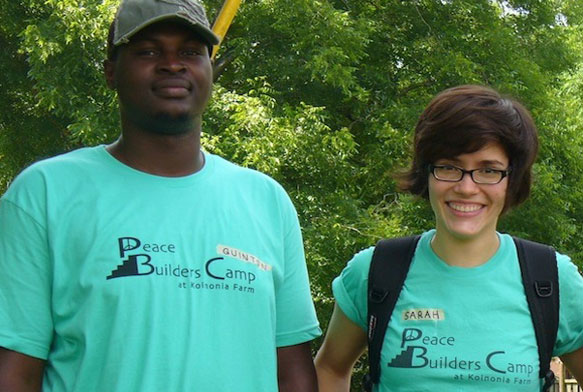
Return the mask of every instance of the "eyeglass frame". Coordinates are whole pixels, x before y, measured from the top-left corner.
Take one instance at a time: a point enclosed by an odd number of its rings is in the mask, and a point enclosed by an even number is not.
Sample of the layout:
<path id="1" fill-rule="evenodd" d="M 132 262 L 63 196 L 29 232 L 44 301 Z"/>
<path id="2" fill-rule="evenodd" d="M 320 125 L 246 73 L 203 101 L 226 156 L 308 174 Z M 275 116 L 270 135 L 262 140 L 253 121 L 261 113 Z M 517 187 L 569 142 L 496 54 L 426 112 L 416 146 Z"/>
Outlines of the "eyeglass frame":
<path id="1" fill-rule="evenodd" d="M 479 182 L 474 179 L 473 173 L 477 171 L 483 170 L 486 168 L 479 168 L 471 170 L 466 170 L 453 165 L 440 165 L 428 164 L 428 170 L 436 180 L 446 182 L 461 182 L 466 174 L 469 174 L 471 179 L 475 184 L 484 185 L 495 185 L 500 183 L 505 177 L 509 176 L 511 169 L 510 167 L 506 170 L 487 168 L 488 170 L 500 173 L 501 175 L 500 179 L 496 182 Z M 462 173 L 459 179 L 455 180 L 439 178 L 436 176 L 435 171 L 436 168 L 449 168 L 447 167 L 455 169 Z"/>

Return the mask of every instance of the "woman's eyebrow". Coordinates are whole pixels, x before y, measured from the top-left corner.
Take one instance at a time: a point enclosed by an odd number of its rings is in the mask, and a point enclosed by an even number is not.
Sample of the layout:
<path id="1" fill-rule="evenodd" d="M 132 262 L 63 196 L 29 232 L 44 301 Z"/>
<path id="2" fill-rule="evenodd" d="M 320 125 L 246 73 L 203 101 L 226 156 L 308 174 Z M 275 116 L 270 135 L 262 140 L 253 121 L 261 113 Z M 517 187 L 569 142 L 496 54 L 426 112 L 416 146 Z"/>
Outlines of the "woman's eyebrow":
<path id="1" fill-rule="evenodd" d="M 456 164 L 460 163 L 460 160 L 456 158 L 441 158 L 436 161 L 437 162 L 446 162 L 454 164 Z"/>
<path id="2" fill-rule="evenodd" d="M 484 160 L 480 161 L 480 164 L 487 165 L 497 165 L 504 166 L 506 165 L 502 162 L 494 159 L 495 160 Z"/>
<path id="3" fill-rule="evenodd" d="M 485 159 L 478 162 L 479 165 L 484 165 L 482 166 L 491 165 L 496 165 L 505 166 L 505 163 L 495 159 L 489 160 L 490 159 Z M 461 160 L 457 158 L 442 158 L 435 161 L 438 162 L 446 162 L 453 165 L 457 165 L 461 164 Z"/>

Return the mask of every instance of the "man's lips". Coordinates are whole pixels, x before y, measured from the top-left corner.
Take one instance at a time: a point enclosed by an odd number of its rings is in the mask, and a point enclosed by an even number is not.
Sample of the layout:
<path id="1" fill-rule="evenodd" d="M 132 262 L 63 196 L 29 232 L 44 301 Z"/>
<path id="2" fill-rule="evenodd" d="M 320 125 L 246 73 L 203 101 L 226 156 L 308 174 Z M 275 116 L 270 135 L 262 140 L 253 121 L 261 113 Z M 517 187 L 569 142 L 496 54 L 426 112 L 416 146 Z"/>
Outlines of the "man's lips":
<path id="1" fill-rule="evenodd" d="M 164 98 L 183 98 L 189 95 L 192 88 L 192 86 L 190 82 L 184 79 L 178 78 L 173 78 L 171 79 L 164 79 L 157 81 L 153 84 L 152 89 L 156 95 L 160 96 Z"/>

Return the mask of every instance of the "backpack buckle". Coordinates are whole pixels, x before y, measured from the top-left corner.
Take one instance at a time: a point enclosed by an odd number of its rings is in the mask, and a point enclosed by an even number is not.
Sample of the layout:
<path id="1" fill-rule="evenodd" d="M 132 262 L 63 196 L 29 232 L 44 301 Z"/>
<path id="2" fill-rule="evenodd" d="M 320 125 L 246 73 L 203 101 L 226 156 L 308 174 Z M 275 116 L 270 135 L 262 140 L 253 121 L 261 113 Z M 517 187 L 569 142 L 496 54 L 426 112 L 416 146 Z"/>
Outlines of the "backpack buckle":
<path id="1" fill-rule="evenodd" d="M 363 382 L 364 390 L 367 392 L 372 392 L 373 383 L 371 377 L 369 373 L 366 373 L 363 378 Z"/>
<path id="2" fill-rule="evenodd" d="M 553 371 L 551 370 L 549 370 L 546 374 L 544 378 L 544 384 L 542 390 L 544 392 L 548 391 L 550 387 L 551 387 L 554 385 L 555 381 L 555 375 Z"/>
<path id="3" fill-rule="evenodd" d="M 534 284 L 536 293 L 539 297 L 544 298 L 550 297 L 553 293 L 553 285 L 551 281 L 535 281 Z"/>

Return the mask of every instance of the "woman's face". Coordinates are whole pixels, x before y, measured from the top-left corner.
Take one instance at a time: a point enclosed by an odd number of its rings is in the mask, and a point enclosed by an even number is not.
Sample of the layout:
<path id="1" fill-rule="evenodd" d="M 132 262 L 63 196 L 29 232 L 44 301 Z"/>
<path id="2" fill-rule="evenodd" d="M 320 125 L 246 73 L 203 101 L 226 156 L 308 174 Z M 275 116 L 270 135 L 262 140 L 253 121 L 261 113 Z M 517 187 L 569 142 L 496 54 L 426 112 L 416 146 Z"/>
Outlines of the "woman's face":
<path id="1" fill-rule="evenodd" d="M 504 177 L 498 184 L 478 184 L 474 182 L 469 174 L 465 173 L 460 182 L 449 182 L 437 180 L 433 175 L 429 174 L 428 186 L 430 203 L 436 217 L 436 229 L 439 236 L 460 240 L 486 239 L 495 232 L 498 219 L 504 207 L 508 183 L 508 177 Z M 448 165 L 466 170 L 481 169 L 507 170 L 509 165 L 509 159 L 503 148 L 498 143 L 489 143 L 476 152 L 464 154 L 448 159 L 441 159 L 432 164 L 437 165 Z"/>

